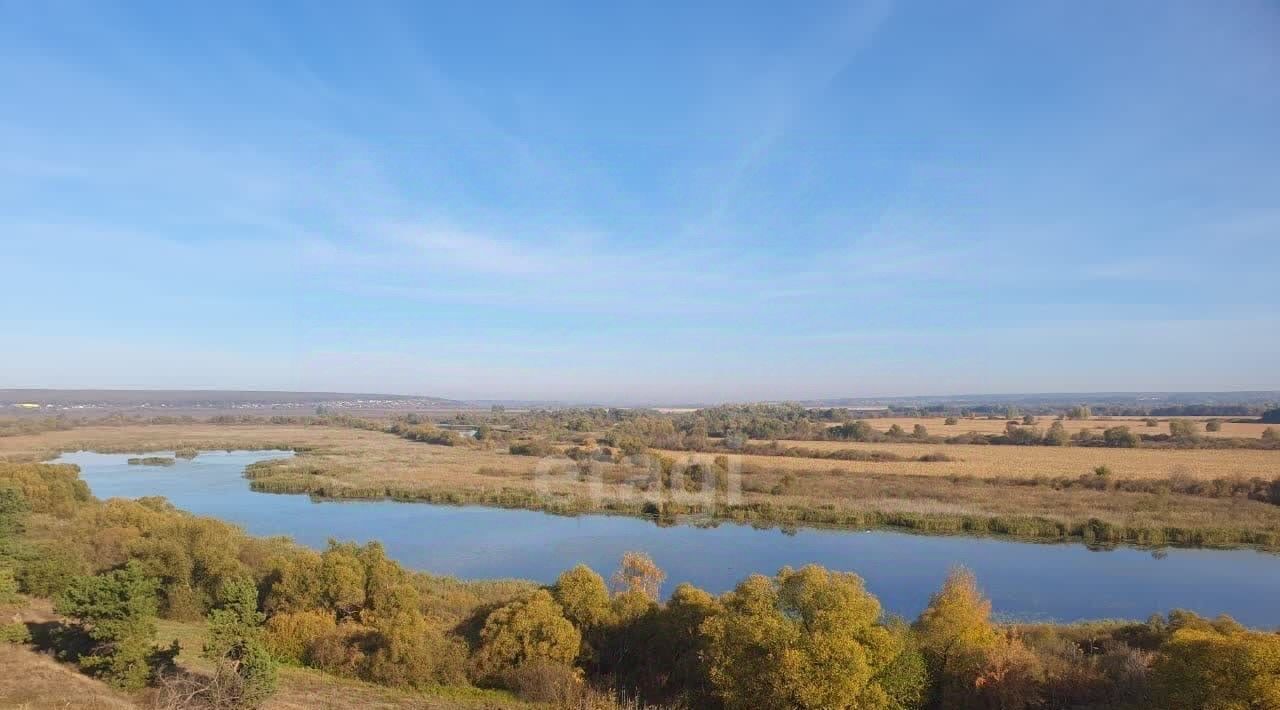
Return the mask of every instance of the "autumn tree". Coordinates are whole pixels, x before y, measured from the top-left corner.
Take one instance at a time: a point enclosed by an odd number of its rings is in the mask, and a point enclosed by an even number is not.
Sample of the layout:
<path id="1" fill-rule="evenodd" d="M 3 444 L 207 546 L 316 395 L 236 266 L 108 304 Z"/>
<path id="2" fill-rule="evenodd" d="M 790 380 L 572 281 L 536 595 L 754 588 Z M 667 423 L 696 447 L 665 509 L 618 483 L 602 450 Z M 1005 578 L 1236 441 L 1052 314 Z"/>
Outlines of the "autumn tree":
<path id="1" fill-rule="evenodd" d="M 1182 628 L 1175 631 L 1161 647 L 1153 669 L 1153 688 L 1157 706 L 1171 710 L 1243 710 L 1280 708 L 1280 635 L 1240 630 L 1223 632 L 1216 629 Z"/>
<path id="2" fill-rule="evenodd" d="M 754 574 L 723 598 L 724 610 L 708 619 L 702 628 L 707 637 L 706 656 L 710 680 L 726 708 L 890 708 L 893 703 L 888 691 L 874 679 L 903 651 L 898 639 L 880 623 L 881 606 L 855 574 L 832 572 L 812 564 L 797 571 L 785 568 L 773 579 Z"/>
<path id="3" fill-rule="evenodd" d="M 336 611 L 341 618 L 354 614 L 365 603 L 365 567 L 357 553 L 355 545 L 349 543 L 341 544 L 331 540 L 328 549 L 321 555 L 317 581 L 320 601 L 326 606 Z"/>
<path id="4" fill-rule="evenodd" d="M 1195 422 L 1187 419 L 1171 419 L 1169 423 L 1170 433 L 1171 437 L 1180 441 L 1193 441 L 1198 437 L 1198 433 Z"/>
<path id="5" fill-rule="evenodd" d="M 954 702 L 955 696 L 972 687 L 985 660 L 985 654 L 998 644 L 998 632 L 990 620 L 991 604 L 981 593 L 972 573 L 964 569 L 956 569 L 951 572 L 940 590 L 932 596 L 929 604 L 914 624 L 916 636 L 935 682 L 936 697 Z"/>
<path id="6" fill-rule="evenodd" d="M 502 606 L 488 616 L 480 633 L 480 642 L 472 660 L 475 676 L 493 682 L 498 680 L 502 674 L 532 660 L 542 660 L 569 665 L 579 653 L 581 634 L 564 615 L 563 610 L 546 589 L 539 589 L 525 597 Z"/>
<path id="7" fill-rule="evenodd" d="M 580 564 L 561 574 L 551 589 L 554 600 L 563 607 L 564 614 L 578 629 L 585 632 L 606 625 L 610 616 L 610 596 L 604 580 L 601 576 L 585 565 Z"/>
<path id="8" fill-rule="evenodd" d="M 611 582 L 615 593 L 637 592 L 654 601 L 659 600 L 661 585 L 667 576 L 648 555 L 640 552 L 625 552 L 617 572 L 612 575 Z"/>
<path id="9" fill-rule="evenodd" d="M 1067 446 L 1070 442 L 1070 437 L 1065 427 L 1061 421 L 1054 421 L 1049 427 L 1044 437 L 1043 441 L 1046 445 L 1059 446 Z"/>
<path id="10" fill-rule="evenodd" d="M 1073 420 L 1088 420 L 1092 415 L 1090 408 L 1085 405 L 1079 405 L 1069 408 L 1066 414 L 1067 418 Z"/>

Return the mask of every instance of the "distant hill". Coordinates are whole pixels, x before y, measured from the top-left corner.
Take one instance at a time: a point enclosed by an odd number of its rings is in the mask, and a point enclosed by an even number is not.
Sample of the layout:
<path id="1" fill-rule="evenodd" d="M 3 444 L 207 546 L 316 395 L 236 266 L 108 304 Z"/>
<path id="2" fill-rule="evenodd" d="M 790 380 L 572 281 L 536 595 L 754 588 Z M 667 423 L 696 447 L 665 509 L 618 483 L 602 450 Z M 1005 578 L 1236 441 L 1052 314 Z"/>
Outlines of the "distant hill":
<path id="1" fill-rule="evenodd" d="M 35 404 L 57 408 L 158 408 L 189 409 L 288 408 L 315 407 L 329 405 L 348 408 L 359 405 L 374 407 L 390 405 L 448 408 L 466 408 L 468 403 L 437 397 L 384 394 L 321 392 L 202 390 L 90 390 L 36 389 L 0 389 L 0 406 L 7 407 L 24 404 Z"/>

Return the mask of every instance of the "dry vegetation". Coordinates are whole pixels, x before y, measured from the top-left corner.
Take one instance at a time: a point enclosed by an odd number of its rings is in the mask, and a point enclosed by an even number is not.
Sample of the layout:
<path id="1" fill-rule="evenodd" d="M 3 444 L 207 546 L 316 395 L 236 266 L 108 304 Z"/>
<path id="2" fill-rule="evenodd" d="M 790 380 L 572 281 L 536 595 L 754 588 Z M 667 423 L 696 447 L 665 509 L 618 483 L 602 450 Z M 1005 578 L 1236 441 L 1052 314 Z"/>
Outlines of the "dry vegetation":
<path id="1" fill-rule="evenodd" d="M 1268 481 L 1280 474 L 1280 451 L 1246 450 L 954 445 L 804 441 L 779 441 L 779 445 L 827 450 L 889 451 L 908 459 L 944 451 L 953 461 L 851 461 L 756 455 L 732 457 L 741 472 L 742 504 L 731 508 L 662 507 L 661 513 L 708 513 L 719 517 L 786 524 L 823 524 L 856 527 L 887 525 L 927 532 L 998 533 L 1053 539 L 1078 538 L 1151 544 L 1280 544 L 1280 507 L 1216 488 L 1208 482 Z M 509 455 L 504 444 L 430 445 L 376 431 L 319 425 L 224 425 L 198 424 L 82 428 L 0 439 L 0 458 L 29 459 L 69 450 L 136 452 L 197 449 L 292 448 L 300 452 L 293 460 L 274 462 L 256 473 L 253 485 L 263 491 L 302 493 L 339 498 L 397 498 L 430 502 L 477 503 L 573 512 L 596 510 L 638 514 L 653 510 L 635 495 L 648 484 L 629 486 L 643 470 L 617 463 L 598 464 L 612 498 L 589 500 L 587 483 L 558 478 L 553 500 L 535 493 L 534 473 L 538 457 Z M 659 457 L 713 466 L 714 455 L 658 450 Z M 1203 482 L 1208 492 L 1185 496 L 1163 484 L 1170 482 Z M 1097 534 L 1088 528 L 1091 519 L 1112 528 Z M 1109 472 L 1105 478 L 1095 478 L 1099 466 Z"/>
<path id="2" fill-rule="evenodd" d="M 1135 433 L 1155 435 L 1170 435 L 1170 421 L 1174 419 L 1193 422 L 1202 436 L 1224 438 L 1259 438 L 1270 425 L 1259 422 L 1234 422 L 1225 417 L 1158 417 L 1156 426 L 1148 426 L 1146 417 L 1104 417 L 1062 422 L 1072 434 L 1083 428 L 1099 434 L 1106 428 L 1116 426 L 1129 426 Z M 948 425 L 943 417 L 885 417 L 865 420 L 882 433 L 895 424 L 910 432 L 917 423 L 926 426 L 932 435 L 949 436 L 970 432 L 985 434 L 1002 434 L 1009 420 L 1002 417 L 993 419 L 984 417 L 959 418 L 956 424 Z M 1205 431 L 1205 423 L 1215 418 L 1221 422 L 1220 431 Z M 1041 416 L 1036 418 L 1036 425 L 1046 428 L 1054 421 L 1055 417 Z M 1022 424 L 1022 418 L 1012 420 Z"/>
<path id="3" fill-rule="evenodd" d="M 0 643 L 0 708 L 19 710 L 169 710 L 156 689 L 133 692 L 122 691 L 78 671 L 74 664 L 57 662 L 51 655 L 24 644 Z M 436 689 L 429 692 L 392 688 L 340 677 L 301 667 L 281 668 L 279 688 L 262 710 L 346 710 L 355 706 L 372 710 L 510 710 L 534 707 L 510 697 L 508 693 L 465 687 Z M 161 642 L 178 641 L 181 648 L 177 661 L 180 668 L 201 673 L 210 671 L 210 663 L 199 654 L 206 635 L 205 624 L 160 620 L 156 637 Z M 53 613 L 50 600 L 28 598 L 19 606 L 0 606 L 3 621 L 20 620 L 30 626 L 65 620 Z"/>
<path id="4" fill-rule="evenodd" d="M 780 447 L 794 446 L 825 451 L 854 450 L 894 452 L 908 459 L 935 453 L 944 453 L 956 461 L 845 462 L 834 460 L 812 460 L 764 456 L 742 456 L 743 460 L 760 465 L 795 470 L 819 468 L 826 470 L 834 468 L 852 472 L 870 472 L 934 476 L 972 476 L 982 478 L 997 478 L 1047 476 L 1075 476 L 1092 472 L 1097 466 L 1106 465 L 1119 478 L 1162 479 L 1181 474 L 1203 480 L 1236 476 L 1270 478 L 1280 473 L 1280 452 L 1243 449 L 1170 449 L 967 445 L 963 444 L 873 443 L 829 441 L 795 441 L 779 440 Z"/>

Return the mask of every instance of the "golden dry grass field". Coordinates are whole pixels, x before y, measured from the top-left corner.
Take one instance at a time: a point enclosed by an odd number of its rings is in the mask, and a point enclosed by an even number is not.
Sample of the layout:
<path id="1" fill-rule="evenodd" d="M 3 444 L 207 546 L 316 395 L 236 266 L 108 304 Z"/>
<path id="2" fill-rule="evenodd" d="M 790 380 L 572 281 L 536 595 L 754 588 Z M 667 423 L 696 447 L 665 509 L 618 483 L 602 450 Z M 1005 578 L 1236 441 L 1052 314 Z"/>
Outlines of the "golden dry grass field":
<path id="1" fill-rule="evenodd" d="M 892 452 L 908 458 L 941 452 L 958 460 L 949 462 L 866 462 L 767 456 L 742 456 L 743 461 L 790 469 L 821 468 L 932 476 L 973 476 L 984 478 L 1051 476 L 1075 476 L 1091 473 L 1096 466 L 1105 465 L 1121 478 L 1162 479 L 1180 475 L 1209 480 L 1236 476 L 1272 478 L 1280 475 L 1280 451 L 1239 449 L 1164 449 L 1081 447 L 963 445 L 779 440 L 779 445 L 824 451 L 855 450 Z"/>
<path id="2" fill-rule="evenodd" d="M 864 420 L 878 431 L 885 432 L 896 423 L 909 433 L 916 424 L 924 424 L 931 435 L 946 437 L 972 432 L 984 434 L 995 434 L 1004 433 L 1008 419 L 960 418 L 955 425 L 947 425 L 944 418 L 885 417 Z M 1134 433 L 1153 435 L 1170 434 L 1169 417 L 1157 418 L 1157 425 L 1153 427 L 1146 424 L 1146 418 L 1132 417 L 1097 417 L 1086 420 L 1064 420 L 1063 425 L 1073 434 L 1082 429 L 1087 429 L 1096 434 L 1111 426 L 1128 426 Z M 1193 422 L 1201 435 L 1215 437 L 1260 438 L 1268 426 L 1279 427 L 1258 422 L 1230 422 L 1221 417 L 1221 431 L 1213 432 L 1205 431 L 1205 423 L 1213 417 L 1177 417 L 1177 419 Z M 1054 417 L 1036 417 L 1035 425 L 1044 430 L 1053 423 Z M 1021 418 L 1015 419 L 1021 426 Z"/>

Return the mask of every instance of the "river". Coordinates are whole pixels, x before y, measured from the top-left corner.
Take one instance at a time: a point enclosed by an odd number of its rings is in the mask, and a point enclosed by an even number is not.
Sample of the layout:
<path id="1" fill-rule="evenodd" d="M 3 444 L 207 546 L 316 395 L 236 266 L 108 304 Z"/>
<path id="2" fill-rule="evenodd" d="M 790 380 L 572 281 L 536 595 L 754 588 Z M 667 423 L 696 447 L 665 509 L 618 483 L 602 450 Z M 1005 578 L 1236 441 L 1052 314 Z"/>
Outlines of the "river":
<path id="1" fill-rule="evenodd" d="M 782 567 L 813 563 L 860 574 L 888 611 L 914 618 L 954 565 L 973 569 L 999 616 L 1006 619 L 1070 621 L 1103 618 L 1142 619 L 1153 613 L 1184 607 L 1206 615 L 1226 613 L 1251 626 L 1280 627 L 1280 556 L 1249 550 L 1168 549 L 1159 553 L 1131 548 L 1092 550 L 1080 544 L 1041 544 L 982 538 L 921 536 L 894 532 L 803 529 L 791 532 L 724 523 L 712 528 L 683 525 L 660 527 L 643 519 L 602 515 L 566 517 L 531 511 L 379 501 L 316 502 L 306 496 L 254 493 L 241 475 L 245 466 L 258 460 L 293 455 L 287 452 L 218 452 L 163 467 L 126 464 L 131 455 L 80 452 L 63 454 L 56 462 L 78 464 L 83 478 L 99 498 L 162 495 L 184 510 L 229 521 L 256 535 L 287 535 L 308 546 L 322 548 L 328 539 L 382 541 L 390 555 L 409 568 L 464 578 L 524 578 L 546 583 L 574 564 L 586 563 L 607 577 L 625 550 L 645 551 L 667 572 L 666 592 L 685 581 L 719 594 L 753 572 L 772 574 Z"/>

